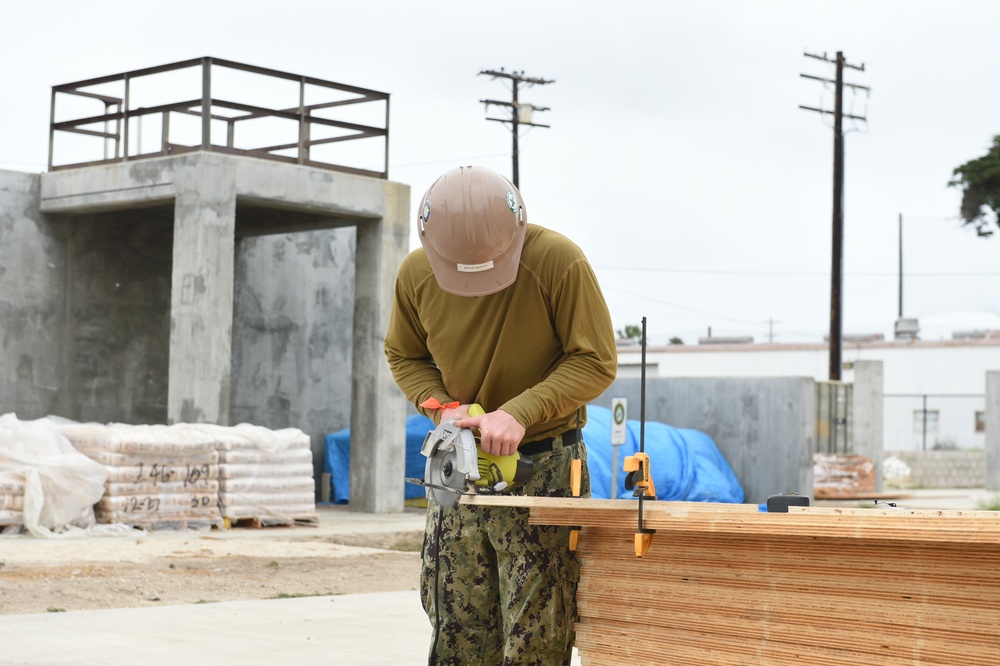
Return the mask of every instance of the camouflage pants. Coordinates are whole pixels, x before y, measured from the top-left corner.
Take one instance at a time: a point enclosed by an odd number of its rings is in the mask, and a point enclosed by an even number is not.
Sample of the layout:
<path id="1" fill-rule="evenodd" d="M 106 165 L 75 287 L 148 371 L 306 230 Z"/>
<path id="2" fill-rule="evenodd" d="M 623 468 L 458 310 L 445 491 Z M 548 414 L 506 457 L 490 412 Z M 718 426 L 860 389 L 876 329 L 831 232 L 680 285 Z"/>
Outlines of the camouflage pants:
<path id="1" fill-rule="evenodd" d="M 580 566 L 568 548 L 569 528 L 528 525 L 528 508 L 457 505 L 446 510 L 433 501 L 429 502 L 422 557 L 421 598 L 434 630 L 429 658 L 430 666 L 459 666 L 570 665 Z M 590 486 L 584 444 L 563 448 L 558 437 L 552 452 L 533 455 L 534 474 L 525 486 L 513 490 L 518 495 L 570 497 L 570 466 L 575 457 L 582 458 L 582 496 L 589 496 Z"/>

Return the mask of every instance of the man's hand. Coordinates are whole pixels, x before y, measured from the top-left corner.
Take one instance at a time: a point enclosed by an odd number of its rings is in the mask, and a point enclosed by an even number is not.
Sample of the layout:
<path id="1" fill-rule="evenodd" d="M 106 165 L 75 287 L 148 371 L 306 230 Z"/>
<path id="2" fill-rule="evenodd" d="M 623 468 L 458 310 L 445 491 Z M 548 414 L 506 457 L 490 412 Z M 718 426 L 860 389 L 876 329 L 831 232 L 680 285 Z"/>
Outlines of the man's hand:
<path id="1" fill-rule="evenodd" d="M 525 427 L 507 412 L 500 410 L 479 416 L 469 417 L 466 408 L 466 417 L 456 420 L 456 425 L 461 428 L 478 428 L 480 432 L 481 447 L 485 453 L 505 456 L 514 454 L 525 434 Z M 442 414 L 442 419 L 446 418 L 446 414 Z"/>
<path id="2" fill-rule="evenodd" d="M 473 404 L 464 404 L 457 407 L 451 408 L 443 408 L 440 415 L 440 423 L 443 423 L 449 420 L 455 419 L 459 420 L 464 419 L 469 417 L 469 410 Z"/>

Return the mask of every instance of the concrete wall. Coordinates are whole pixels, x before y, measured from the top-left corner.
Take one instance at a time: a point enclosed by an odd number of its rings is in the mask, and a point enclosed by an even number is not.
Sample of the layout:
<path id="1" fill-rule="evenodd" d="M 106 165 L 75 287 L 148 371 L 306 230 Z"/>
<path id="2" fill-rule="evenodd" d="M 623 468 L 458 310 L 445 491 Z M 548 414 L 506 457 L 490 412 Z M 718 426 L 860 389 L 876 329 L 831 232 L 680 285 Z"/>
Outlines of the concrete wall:
<path id="1" fill-rule="evenodd" d="M 678 427 L 696 429 L 712 437 L 743 485 L 747 502 L 760 503 L 773 493 L 792 492 L 812 496 L 816 398 L 815 382 L 808 378 L 646 378 L 646 419 Z M 612 397 L 628 397 L 630 418 L 638 419 L 641 393 L 639 379 L 618 379 L 595 403 L 610 408 Z"/>
<path id="2" fill-rule="evenodd" d="M 55 216 L 66 231 L 66 307 L 68 318 L 63 338 L 67 369 L 62 384 L 64 388 L 54 413 L 76 420 L 133 423 L 162 423 L 166 422 L 170 320 L 172 217 L 170 209 L 156 208 L 99 215 Z"/>
<path id="3" fill-rule="evenodd" d="M 893 456 L 904 462 L 911 471 L 907 479 L 890 479 L 891 484 L 905 488 L 980 488 L 984 486 L 986 476 L 983 451 L 886 451 L 886 457 Z"/>
<path id="4" fill-rule="evenodd" d="M 298 427 L 310 435 L 314 444 L 314 479 L 321 480 L 324 435 L 349 426 L 351 410 L 352 336 L 353 324 L 355 229 L 343 228 L 240 238 L 236 246 L 236 279 L 233 348 L 232 421 L 265 424 L 273 428 Z"/>
<path id="5" fill-rule="evenodd" d="M 884 405 L 883 388 L 883 363 L 879 361 L 855 361 L 853 369 L 852 416 L 853 430 L 852 452 L 870 459 L 875 467 L 876 491 L 880 493 L 883 489 L 883 409 Z"/>
<path id="6" fill-rule="evenodd" d="M 165 422 L 166 404 L 172 226 L 172 209 L 159 207 L 94 215 L 44 215 L 38 210 L 38 175 L 0 173 L 0 337 L 3 341 L 0 362 L 0 410 L 16 412 L 23 420 L 53 414 L 73 419 L 143 423 Z"/>
<path id="7" fill-rule="evenodd" d="M 64 375 L 64 359 L 62 337 L 64 332 L 66 260 L 65 243 L 61 230 L 39 211 L 39 179 L 37 175 L 0 170 L 0 413 L 14 412 L 22 419 L 39 418 L 55 411 Z"/>

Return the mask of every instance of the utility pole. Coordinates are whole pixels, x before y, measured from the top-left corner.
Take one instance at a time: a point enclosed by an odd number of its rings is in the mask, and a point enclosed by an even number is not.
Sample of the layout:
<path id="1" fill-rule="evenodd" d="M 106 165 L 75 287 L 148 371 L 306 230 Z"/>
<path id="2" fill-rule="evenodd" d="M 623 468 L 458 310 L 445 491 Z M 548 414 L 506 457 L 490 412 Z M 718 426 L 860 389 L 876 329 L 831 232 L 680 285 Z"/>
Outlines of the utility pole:
<path id="1" fill-rule="evenodd" d="M 769 326 L 768 341 L 769 343 L 773 343 L 774 334 L 773 327 L 775 323 L 781 323 L 780 320 L 775 320 L 771 317 L 767 322 Z"/>
<path id="2" fill-rule="evenodd" d="M 834 111 L 802 105 L 798 108 L 834 116 L 834 170 L 833 197 L 833 221 L 830 328 L 829 339 L 829 379 L 833 381 L 841 379 L 842 314 L 843 254 L 844 148 L 842 122 L 844 117 L 866 122 L 866 117 L 843 113 L 843 86 L 870 92 L 869 87 L 843 82 L 843 69 L 848 68 L 863 72 L 865 64 L 855 65 L 847 63 L 842 51 L 838 51 L 834 60 L 829 59 L 826 54 L 818 55 L 806 52 L 803 56 L 835 64 L 836 70 L 835 80 L 810 75 L 802 73 L 801 77 L 835 84 Z"/>
<path id="3" fill-rule="evenodd" d="M 898 278 L 898 319 L 903 319 L 903 217 L 901 212 L 898 215 Z"/>
<path id="4" fill-rule="evenodd" d="M 549 111 L 549 107 L 540 107 L 518 101 L 519 84 L 532 85 L 543 85 L 556 82 L 540 78 L 526 77 L 523 71 L 506 72 L 502 67 L 498 70 L 488 70 L 480 71 L 478 75 L 488 75 L 494 78 L 506 78 L 512 82 L 512 102 L 507 102 L 487 99 L 479 100 L 487 106 L 494 105 L 506 107 L 511 111 L 511 118 L 487 118 L 487 120 L 511 124 L 513 137 L 512 156 L 512 183 L 519 189 L 519 151 L 518 144 L 520 125 L 549 128 L 549 125 L 532 123 L 532 115 L 534 111 Z"/>

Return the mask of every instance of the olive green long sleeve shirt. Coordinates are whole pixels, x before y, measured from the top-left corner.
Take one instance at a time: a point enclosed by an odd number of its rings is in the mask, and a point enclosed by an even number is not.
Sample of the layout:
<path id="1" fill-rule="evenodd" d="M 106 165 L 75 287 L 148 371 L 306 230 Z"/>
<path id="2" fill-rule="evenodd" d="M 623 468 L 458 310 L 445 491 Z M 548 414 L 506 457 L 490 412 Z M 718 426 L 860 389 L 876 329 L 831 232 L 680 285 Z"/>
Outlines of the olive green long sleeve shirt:
<path id="1" fill-rule="evenodd" d="M 422 412 L 437 420 L 436 410 L 424 410 L 418 406 L 430 397 L 442 402 L 479 403 L 488 412 L 501 409 L 513 415 L 526 429 L 525 442 L 552 436 L 577 427 L 578 410 L 583 424 L 586 404 L 600 395 L 614 379 L 617 371 L 617 348 L 610 314 L 593 270 L 580 249 L 562 234 L 529 224 L 516 280 L 510 287 L 482 297 L 464 297 L 447 293 L 439 287 L 423 249 L 412 251 L 400 266 L 396 282 L 393 308 L 384 346 L 392 373 L 401 390 Z"/>

